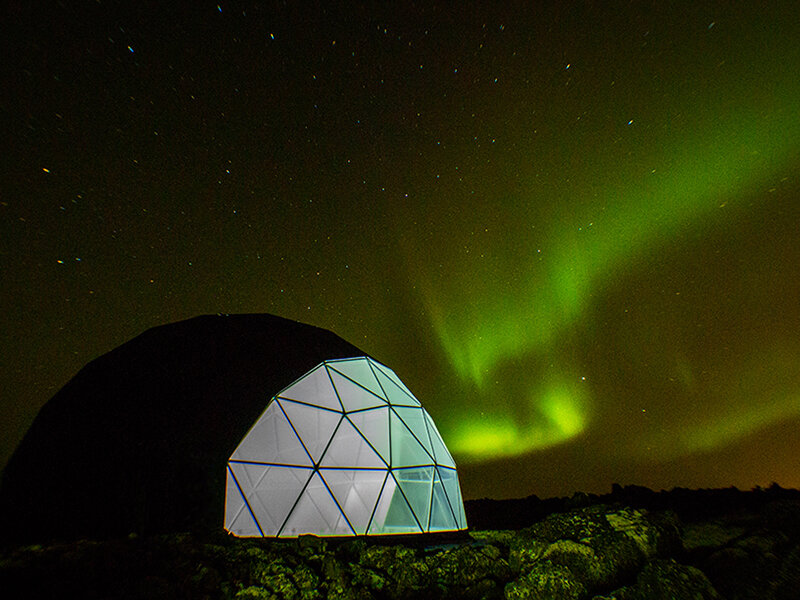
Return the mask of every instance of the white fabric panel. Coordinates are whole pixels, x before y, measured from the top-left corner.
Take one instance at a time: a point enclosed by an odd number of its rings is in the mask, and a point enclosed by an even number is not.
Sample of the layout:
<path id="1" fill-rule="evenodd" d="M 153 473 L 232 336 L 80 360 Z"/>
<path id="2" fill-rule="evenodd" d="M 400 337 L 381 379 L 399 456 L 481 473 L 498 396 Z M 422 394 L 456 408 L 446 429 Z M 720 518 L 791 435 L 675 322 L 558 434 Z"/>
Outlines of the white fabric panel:
<path id="1" fill-rule="evenodd" d="M 276 536 L 279 529 L 301 492 L 313 471 L 309 468 L 288 467 L 230 463 L 231 467 L 265 536 Z"/>
<path id="2" fill-rule="evenodd" d="M 262 534 L 255 522 L 250 512 L 246 506 L 239 513 L 233 521 L 228 529 L 232 533 L 240 537 L 261 537 Z"/>
<path id="3" fill-rule="evenodd" d="M 414 395 L 400 379 L 392 369 L 374 361 L 371 362 L 375 367 L 376 373 L 379 373 L 378 378 L 383 386 L 383 381 L 379 375 L 383 375 L 392 381 L 395 385 L 409 396 L 413 405 L 419 406 L 420 404 Z"/>
<path id="4" fill-rule="evenodd" d="M 437 464 L 455 468 L 455 463 L 445 445 L 438 430 L 429 414 L 423 409 L 432 445 L 433 454 Z"/>
<path id="5" fill-rule="evenodd" d="M 345 411 L 351 411 L 382 406 L 386 406 L 386 401 L 363 387 L 353 382 L 336 371 L 331 368 L 330 373 L 337 393 Z"/>
<path id="6" fill-rule="evenodd" d="M 251 482 L 260 478 L 257 473 L 248 473 L 241 465 L 233 464 L 229 464 L 227 476 L 229 489 L 233 488 L 241 503 L 239 509 L 234 516 L 232 515 L 228 529 L 237 535 L 244 537 L 261 536 L 262 533 L 244 499 L 250 494 L 252 489 Z M 241 486 L 241 492 L 237 488 Z"/>
<path id="7" fill-rule="evenodd" d="M 434 467 L 424 467 L 411 469 L 398 469 L 393 471 L 396 480 L 417 519 L 424 530 L 428 530 L 429 515 Z"/>
<path id="8" fill-rule="evenodd" d="M 324 366 L 320 366 L 315 369 L 291 385 L 280 394 L 281 397 L 336 410 L 341 411 L 342 408 L 334 391 L 327 371 Z"/>
<path id="9" fill-rule="evenodd" d="M 318 462 L 320 457 L 342 417 L 341 413 L 309 406 L 284 399 L 279 401 L 294 428 L 314 461 Z"/>
<path id="10" fill-rule="evenodd" d="M 231 460 L 278 463 L 282 464 L 313 465 L 310 458 L 286 419 L 285 415 L 276 401 L 272 401 L 264 412 L 239 445 L 231 456 Z"/>
<path id="11" fill-rule="evenodd" d="M 327 484 L 357 534 L 361 535 L 365 533 L 382 487 L 387 475 L 386 470 L 356 470 L 334 469 L 321 469 L 320 474 Z"/>
<path id="12" fill-rule="evenodd" d="M 381 371 L 377 371 L 377 378 L 390 404 L 402 406 L 420 406 L 419 402 L 412 396 L 402 389 L 392 380 Z"/>
<path id="13" fill-rule="evenodd" d="M 401 494 L 391 473 L 389 473 L 377 504 L 374 516 L 369 527 L 369 534 L 412 533 L 420 533 L 421 529 L 416 522 L 410 508 Z"/>
<path id="14" fill-rule="evenodd" d="M 458 527 L 461 529 L 466 528 L 466 517 L 465 517 L 459 483 L 455 469 L 450 469 L 439 467 L 439 474 L 445 489 L 448 500 L 458 521 Z"/>
<path id="15" fill-rule="evenodd" d="M 381 396 L 382 392 L 367 358 L 358 358 L 356 359 L 332 361 L 327 361 L 327 365 L 332 368 L 371 391 L 376 395 Z"/>
<path id="16" fill-rule="evenodd" d="M 379 408 L 348 414 L 347 417 L 376 450 L 388 465 L 390 460 L 389 443 L 389 408 Z"/>
<path id="17" fill-rule="evenodd" d="M 268 466 L 260 464 L 236 463 L 231 463 L 229 466 L 235 474 L 239 484 L 242 490 L 245 495 L 249 494 L 251 490 L 256 489 L 269 469 Z"/>
<path id="18" fill-rule="evenodd" d="M 375 508 L 368 530 L 368 534 L 379 534 L 384 533 L 384 525 L 393 494 L 397 486 L 395 481 L 390 472 L 387 472 L 387 476 L 378 501 Z"/>
<path id="19" fill-rule="evenodd" d="M 434 481 L 429 531 L 446 531 L 458 529 L 454 514 L 448 501 L 441 481 L 437 475 Z"/>
<path id="20" fill-rule="evenodd" d="M 392 467 L 401 467 L 431 465 L 434 464 L 433 458 L 429 455 L 412 434 L 395 412 L 391 409 L 390 414 L 391 457 Z"/>
<path id="21" fill-rule="evenodd" d="M 432 447 L 422 408 L 404 407 L 395 407 L 394 409 L 397 414 L 416 437 L 428 453 L 432 460 L 434 457 Z"/>
<path id="22" fill-rule="evenodd" d="M 318 473 L 315 472 L 297 504 L 292 511 L 281 533 L 281 537 L 292 537 L 307 534 L 327 536 L 346 535 L 353 535 L 353 532 Z"/>
<path id="23" fill-rule="evenodd" d="M 225 529 L 237 535 L 242 535 L 241 533 L 233 530 L 233 525 L 239 516 L 242 510 L 247 510 L 244 500 L 232 475 L 229 467 L 226 471 L 225 517 Z M 251 533 L 246 535 L 253 535 Z"/>
<path id="24" fill-rule="evenodd" d="M 346 467 L 385 468 L 386 465 L 349 421 L 345 418 L 341 422 L 333 437 L 333 439 L 321 459 L 320 465 L 326 467 Z"/>
<path id="25" fill-rule="evenodd" d="M 458 498 L 455 510 L 458 522 L 459 529 L 467 529 L 467 520 L 466 518 L 463 500 L 460 489 L 460 485 L 459 484 L 458 493 Z"/>

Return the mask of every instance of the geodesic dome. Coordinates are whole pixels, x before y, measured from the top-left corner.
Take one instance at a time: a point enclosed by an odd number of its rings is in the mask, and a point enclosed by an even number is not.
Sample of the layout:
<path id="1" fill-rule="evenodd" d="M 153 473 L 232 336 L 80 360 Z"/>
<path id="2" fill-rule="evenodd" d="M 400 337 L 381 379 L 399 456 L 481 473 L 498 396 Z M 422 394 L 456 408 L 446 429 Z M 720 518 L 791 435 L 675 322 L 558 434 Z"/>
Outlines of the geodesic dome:
<path id="1" fill-rule="evenodd" d="M 271 399 L 266 408 L 228 460 L 225 511 L 225 529 L 240 537 L 293 537 L 304 534 L 331 536 L 420 533 L 466 529 L 466 521 L 455 464 L 429 414 L 391 369 L 368 357 L 324 361 Z"/>

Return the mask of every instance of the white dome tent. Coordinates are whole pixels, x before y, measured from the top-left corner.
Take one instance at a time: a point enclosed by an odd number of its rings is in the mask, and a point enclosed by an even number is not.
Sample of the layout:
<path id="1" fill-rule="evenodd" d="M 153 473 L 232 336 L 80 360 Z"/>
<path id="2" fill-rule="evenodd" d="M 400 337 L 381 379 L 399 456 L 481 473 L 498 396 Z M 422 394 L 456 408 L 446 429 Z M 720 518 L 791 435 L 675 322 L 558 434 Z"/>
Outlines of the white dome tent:
<path id="1" fill-rule="evenodd" d="M 325 361 L 274 396 L 228 460 L 225 511 L 225 529 L 240 537 L 295 537 L 300 535 L 339 536 L 423 533 L 466 529 L 466 520 L 455 465 L 430 416 L 392 370 L 369 357 Z"/>

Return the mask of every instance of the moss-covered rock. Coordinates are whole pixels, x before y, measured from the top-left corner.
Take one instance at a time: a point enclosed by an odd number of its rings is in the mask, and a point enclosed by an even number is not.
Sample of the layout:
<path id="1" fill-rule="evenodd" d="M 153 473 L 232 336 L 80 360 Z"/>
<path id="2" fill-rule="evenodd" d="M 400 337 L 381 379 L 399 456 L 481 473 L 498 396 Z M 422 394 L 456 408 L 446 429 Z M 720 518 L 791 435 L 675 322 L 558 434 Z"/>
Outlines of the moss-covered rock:
<path id="1" fill-rule="evenodd" d="M 516 574 L 526 571 L 534 564 L 540 560 L 550 545 L 546 540 L 533 538 L 528 536 L 518 536 L 514 541 L 509 551 L 509 556 L 508 560 L 510 569 Z"/>
<path id="2" fill-rule="evenodd" d="M 682 551 L 681 526 L 670 513 L 650 513 L 624 506 L 592 506 L 551 516 L 527 529 L 516 531 L 479 531 L 461 542 L 427 547 L 422 536 L 418 540 L 326 539 L 305 536 L 295 540 L 250 540 L 215 534 L 136 537 L 19 548 L 0 554 L 0 588 L 7 597 L 72 597 L 134 600 L 140 598 L 223 600 L 244 599 L 341 600 L 450 599 L 492 600 L 504 597 L 615 600 L 672 598 L 713 599 L 720 594 L 728 600 L 795 600 L 800 586 L 800 541 L 787 533 L 749 516 L 715 524 L 692 524 L 687 528 L 688 552 Z M 783 507 L 781 514 L 794 514 Z"/>
<path id="3" fill-rule="evenodd" d="M 519 532 L 520 537 L 541 539 L 551 542 L 566 539 L 591 545 L 593 541 L 606 538 L 619 539 L 626 538 L 635 543 L 642 557 L 649 558 L 678 551 L 681 547 L 681 528 L 676 516 L 670 513 L 650 513 L 644 510 L 621 507 L 610 507 L 603 504 L 569 512 L 551 515 L 541 522 Z"/>
<path id="4" fill-rule="evenodd" d="M 775 591 L 775 600 L 795 600 L 800 592 L 800 545 L 796 545 L 782 561 L 779 577 L 779 582 Z"/>
<path id="5" fill-rule="evenodd" d="M 550 545 L 542 557 L 553 563 L 565 566 L 572 572 L 576 579 L 580 580 L 589 590 L 615 587 L 624 580 L 624 576 L 628 574 L 628 565 L 623 563 L 614 553 L 607 552 L 598 555 L 590 545 L 569 540 L 560 540 Z M 630 553 L 622 552 L 623 556 Z"/>
<path id="6" fill-rule="evenodd" d="M 351 580 L 353 586 L 365 589 L 378 597 L 397 598 L 490 598 L 500 596 L 503 584 L 511 578 L 508 564 L 497 547 L 490 545 L 475 547 L 464 545 L 429 553 L 402 546 L 368 546 L 364 548 L 359 561 L 350 566 Z"/>
<path id="7" fill-rule="evenodd" d="M 633 579 L 648 559 L 669 554 L 681 548 L 680 529 L 674 516 L 651 515 L 644 510 L 600 505 L 551 516 L 524 530 L 512 541 L 509 562 L 513 570 L 526 574 L 544 559 L 551 564 L 563 566 L 571 572 L 573 579 L 580 582 L 588 592 L 619 587 Z"/>
<path id="8" fill-rule="evenodd" d="M 479 547 L 461 546 L 427 556 L 425 560 L 428 565 L 431 581 L 430 590 L 436 592 L 443 598 L 489 598 L 502 595 L 503 584 L 511 578 L 511 571 L 506 560 L 502 556 L 501 550 L 491 544 Z"/>
<path id="9" fill-rule="evenodd" d="M 420 566 L 416 559 L 417 549 L 397 545 L 395 546 L 365 546 L 357 563 L 351 565 L 352 581 L 355 586 L 367 589 L 381 597 L 396 597 L 397 591 L 414 594 L 425 587 L 425 573 L 420 573 Z"/>
<path id="10" fill-rule="evenodd" d="M 518 537 L 518 532 L 513 530 L 480 530 L 476 531 L 471 531 L 470 536 L 475 540 L 479 542 L 488 543 L 500 547 L 510 548 L 514 544 Z"/>
<path id="11" fill-rule="evenodd" d="M 715 521 L 691 523 L 685 527 L 685 532 L 683 536 L 683 544 L 688 557 L 695 562 L 699 562 L 707 558 L 710 554 L 734 540 L 740 537 L 746 532 L 746 528 L 741 526 L 731 526 Z"/>
<path id="12" fill-rule="evenodd" d="M 556 513 L 533 525 L 519 531 L 519 537 L 523 539 L 530 538 L 544 540 L 551 543 L 562 539 L 577 541 L 588 540 L 612 529 L 604 516 L 612 509 L 608 506 L 600 505 L 564 513 Z"/>
<path id="13" fill-rule="evenodd" d="M 781 555 L 786 554 L 788 540 L 783 533 L 772 531 L 757 531 L 739 537 L 711 554 L 698 565 L 709 578 L 722 595 L 730 600 L 747 600 L 755 598 L 773 598 L 780 578 L 781 564 Z"/>
<path id="14" fill-rule="evenodd" d="M 623 534 L 636 544 L 644 556 L 649 559 L 658 556 L 671 555 L 682 551 L 682 527 L 676 515 L 670 512 L 651 513 L 647 511 L 622 507 L 605 514 L 605 518 L 614 531 Z"/>
<path id="15" fill-rule="evenodd" d="M 558 565 L 545 560 L 537 563 L 522 576 L 505 586 L 505 599 L 510 600 L 526 599 L 537 600 L 581 600 L 589 596 L 586 586 L 576 578 L 572 571 L 563 565 Z"/>
<path id="16" fill-rule="evenodd" d="M 235 594 L 235 600 L 277 600 L 278 597 L 271 591 L 258 586 L 249 586 L 244 588 Z"/>
<path id="17" fill-rule="evenodd" d="M 694 567 L 680 564 L 671 559 L 655 559 L 647 564 L 639 574 L 635 585 L 620 591 L 612 597 L 622 600 L 721 600 L 721 597 L 707 577 L 698 569 Z"/>

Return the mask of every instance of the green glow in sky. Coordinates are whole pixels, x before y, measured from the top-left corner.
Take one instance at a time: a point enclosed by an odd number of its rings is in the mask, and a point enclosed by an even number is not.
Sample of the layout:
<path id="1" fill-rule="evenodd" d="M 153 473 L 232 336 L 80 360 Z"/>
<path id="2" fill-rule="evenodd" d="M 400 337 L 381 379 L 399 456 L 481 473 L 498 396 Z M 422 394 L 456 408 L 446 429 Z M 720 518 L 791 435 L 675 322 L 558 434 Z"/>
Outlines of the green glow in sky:
<path id="1" fill-rule="evenodd" d="M 431 322 L 442 349 L 458 378 L 488 399 L 504 392 L 492 383 L 499 367 L 529 357 L 557 356 L 559 347 L 576 331 L 591 326 L 586 317 L 595 296 L 613 278 L 625 273 L 640 256 L 663 250 L 689 231 L 701 236 L 707 227 L 725 227 L 732 211 L 741 216 L 739 203 L 753 192 L 770 186 L 790 164 L 800 136 L 800 86 L 794 86 L 791 94 L 775 100 L 778 109 L 765 115 L 761 106 L 744 103 L 722 114 L 697 119 L 695 127 L 665 134 L 655 133 L 646 144 L 647 166 L 617 165 L 602 173 L 578 165 L 568 188 L 573 196 L 552 211 L 539 229 L 547 232 L 535 241 L 519 239 L 527 249 L 527 264 L 512 260 L 480 278 L 490 278 L 473 287 L 469 279 L 420 286 Z M 475 418 L 461 418 L 444 426 L 455 451 L 473 459 L 522 454 L 566 441 L 584 430 L 588 418 L 586 397 L 579 402 L 570 394 L 550 393 L 529 398 L 532 420 L 524 424 L 508 410 L 514 403 Z M 753 418 L 742 414 L 711 429 L 688 434 L 683 445 L 696 449 L 723 444 L 738 431 L 747 431 Z M 561 376 L 577 377 L 581 367 L 559 357 L 554 368 Z M 584 164 L 607 163 L 606 157 L 587 154 Z M 529 200 L 524 193 L 507 201 L 520 208 Z M 452 310 L 454 292 L 465 309 Z M 533 199 L 539 192 L 532 182 L 527 192 Z M 767 421 L 787 413 L 779 409 Z M 508 273 L 516 273 L 517 280 L 509 283 Z"/>
<path id="2" fill-rule="evenodd" d="M 603 284 L 603 279 L 616 269 L 624 268 L 626 262 L 647 251 L 668 243 L 678 230 L 702 224 L 702 220 L 725 208 L 756 185 L 763 185 L 785 168 L 786 156 L 795 147 L 794 136 L 800 133 L 796 116 L 793 123 L 772 123 L 772 128 L 743 118 L 741 126 L 725 123 L 730 136 L 711 146 L 700 139 L 688 141 L 654 164 L 671 164 L 666 174 L 655 172 L 642 174 L 626 187 L 609 186 L 601 193 L 605 200 L 594 218 L 589 210 L 572 230 L 553 231 L 543 249 L 531 251 L 531 264 L 535 265 L 541 254 L 549 266 L 544 270 L 531 268 L 519 291 L 507 288 L 501 294 L 478 298 L 467 296 L 466 301 L 481 307 L 466 314 L 449 311 L 445 316 L 433 313 L 433 323 L 441 344 L 459 375 L 481 387 L 485 378 L 497 362 L 532 350 L 543 350 L 567 327 L 579 320 L 590 299 L 592 291 Z M 787 107 L 786 114 L 800 115 L 800 105 Z M 428 306 L 444 304 L 444 298 L 428 298 Z M 770 163 L 760 160 L 762 156 L 772 156 Z M 496 289 L 503 290 L 501 274 Z"/>
<path id="3" fill-rule="evenodd" d="M 584 431 L 588 423 L 588 414 L 585 395 L 579 388 L 562 382 L 552 384 L 541 390 L 533 390 L 530 395 L 526 418 L 514 419 L 504 412 L 492 412 L 491 407 L 487 407 L 478 418 L 466 418 L 460 421 L 449 440 L 450 449 L 459 454 L 464 462 L 479 460 L 488 456 L 495 458 L 511 456 L 551 446 L 566 441 Z"/>
<path id="4" fill-rule="evenodd" d="M 725 377 L 720 381 L 710 381 L 703 385 L 688 378 L 682 382 L 688 393 L 700 398 L 716 395 L 723 399 L 710 409 L 700 414 L 696 411 L 687 411 L 683 418 L 661 423 L 656 430 L 648 432 L 635 440 L 633 448 L 621 443 L 616 449 L 631 460 L 647 454 L 646 448 L 658 448 L 662 458 L 671 459 L 699 452 L 707 452 L 724 445 L 741 439 L 776 422 L 800 416 L 800 378 L 796 366 L 800 349 L 781 341 L 781 345 L 764 346 L 732 377 Z M 740 402 L 742 397 L 753 399 L 749 404 Z"/>

